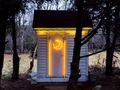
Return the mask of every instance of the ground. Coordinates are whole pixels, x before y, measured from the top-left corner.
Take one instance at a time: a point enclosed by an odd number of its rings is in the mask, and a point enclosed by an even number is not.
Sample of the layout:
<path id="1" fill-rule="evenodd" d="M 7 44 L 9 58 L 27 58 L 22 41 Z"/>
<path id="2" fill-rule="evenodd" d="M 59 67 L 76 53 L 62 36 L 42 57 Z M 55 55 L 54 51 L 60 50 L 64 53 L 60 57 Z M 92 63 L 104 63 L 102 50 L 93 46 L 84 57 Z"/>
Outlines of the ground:
<path id="1" fill-rule="evenodd" d="M 62 84 L 58 85 L 59 84 L 55 85 L 50 84 L 48 85 L 32 84 L 31 85 L 30 81 L 28 81 L 25 75 L 23 75 L 20 80 L 17 81 L 5 80 L 2 81 L 2 86 L 4 89 L 2 90 L 66 90 L 66 85 Z M 78 86 L 77 90 L 95 90 L 93 89 L 97 86 L 101 86 L 103 88 L 100 90 L 120 90 L 120 76 L 114 76 L 107 78 L 105 76 L 101 76 L 97 77 L 96 75 L 97 79 L 95 81 L 84 83 Z"/>
<path id="2" fill-rule="evenodd" d="M 21 60 L 20 63 L 20 80 L 16 81 L 14 81 L 10 80 L 12 68 L 11 65 L 12 67 L 12 56 L 8 54 L 7 55 L 6 53 L 5 58 L 3 73 L 2 86 L 4 89 L 2 90 L 66 90 L 66 86 L 65 84 L 55 85 L 51 84 L 47 85 L 33 84 L 28 80 L 27 81 L 28 77 L 27 71 L 29 67 L 29 63 L 31 59 L 30 59 L 28 54 L 24 54 L 20 55 Z M 106 77 L 104 74 L 104 69 L 102 69 L 98 67 L 96 69 L 96 67 L 92 67 L 91 66 L 90 71 L 91 82 L 83 83 L 77 86 L 78 90 L 97 90 L 95 89 L 98 85 L 99 86 L 103 88 L 100 90 L 120 90 L 120 73 L 118 72 L 114 75 L 110 77 Z M 34 71 L 36 71 L 36 62 L 37 62 L 35 59 L 35 64 L 33 70 Z M 96 65 L 97 66 L 102 66 L 99 62 L 98 64 L 100 65 L 95 64 L 94 66 Z M 92 58 L 96 58 L 94 57 L 89 57 Z M 98 54 L 98 58 L 100 58 L 99 56 Z"/>

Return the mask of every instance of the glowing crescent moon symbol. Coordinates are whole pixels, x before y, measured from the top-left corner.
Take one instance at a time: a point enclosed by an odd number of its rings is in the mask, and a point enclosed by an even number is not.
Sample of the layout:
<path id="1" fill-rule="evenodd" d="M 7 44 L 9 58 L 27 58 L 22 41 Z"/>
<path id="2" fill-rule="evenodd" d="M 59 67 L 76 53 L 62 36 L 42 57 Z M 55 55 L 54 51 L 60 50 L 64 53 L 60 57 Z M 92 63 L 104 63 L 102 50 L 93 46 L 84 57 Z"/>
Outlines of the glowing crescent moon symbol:
<path id="1" fill-rule="evenodd" d="M 61 39 L 57 38 L 53 41 L 53 47 L 55 50 L 59 50 L 62 49 L 63 45 L 63 43 Z"/>

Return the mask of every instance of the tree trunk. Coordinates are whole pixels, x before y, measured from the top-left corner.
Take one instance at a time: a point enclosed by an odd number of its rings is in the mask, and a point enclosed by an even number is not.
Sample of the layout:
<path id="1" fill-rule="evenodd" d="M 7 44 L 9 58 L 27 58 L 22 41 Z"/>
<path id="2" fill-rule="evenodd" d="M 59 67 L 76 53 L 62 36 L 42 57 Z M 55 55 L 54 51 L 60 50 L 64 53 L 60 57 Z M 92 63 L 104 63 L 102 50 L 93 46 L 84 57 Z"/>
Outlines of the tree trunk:
<path id="1" fill-rule="evenodd" d="M 112 44 L 111 44 L 110 48 L 107 49 L 107 53 L 106 64 L 106 75 L 110 76 L 110 74 L 111 76 L 113 72 L 112 67 L 113 56 L 115 48 L 116 38 L 117 40 L 117 34 L 115 34 L 113 38 Z M 109 50 L 108 51 L 108 49 L 109 49 Z"/>
<path id="2" fill-rule="evenodd" d="M 37 46 L 36 44 L 33 54 L 32 59 L 30 63 L 30 68 L 28 69 L 28 73 L 31 73 L 34 66 L 34 61 L 37 51 Z"/>
<path id="3" fill-rule="evenodd" d="M 2 71 L 4 60 L 4 55 L 5 45 L 5 41 L 6 31 L 6 27 L 5 23 L 0 23 L 0 86 L 1 84 Z"/>
<path id="4" fill-rule="evenodd" d="M 110 76 L 111 74 L 112 76 L 113 70 L 112 65 L 114 52 L 115 50 L 115 46 L 117 38 L 118 34 L 117 36 L 118 30 L 117 31 L 118 27 L 117 29 L 118 24 L 119 20 L 118 22 L 119 18 L 119 7 L 116 8 L 115 17 L 115 24 L 113 30 L 114 28 L 113 32 L 114 30 L 114 34 L 113 39 L 110 46 L 110 42 L 110 31 L 109 32 L 110 28 L 109 29 L 108 31 L 107 29 L 107 39 L 105 39 L 109 41 L 105 41 L 107 42 L 107 47 L 111 47 L 107 49 L 107 53 L 106 64 L 106 75 Z M 109 35 L 108 36 L 108 34 L 109 34 Z M 109 45 L 108 46 L 108 44 L 109 44 Z M 108 39 L 108 38 L 109 38 L 109 39 Z"/>
<path id="5" fill-rule="evenodd" d="M 106 48 L 107 46 L 106 55 L 106 75 L 110 75 L 111 73 L 111 55 L 110 42 L 110 27 L 108 27 L 106 31 Z"/>
<path id="6" fill-rule="evenodd" d="M 23 27 L 22 29 L 18 29 L 20 30 L 19 33 L 19 45 L 20 51 L 19 49 L 20 53 L 24 53 L 24 34 Z M 20 26 L 19 25 L 19 27 L 20 27 Z"/>
<path id="7" fill-rule="evenodd" d="M 16 35 L 15 22 L 15 15 L 13 15 L 12 18 L 12 31 L 13 29 L 12 33 L 13 47 L 13 68 L 12 79 L 15 80 L 19 79 L 19 59 L 17 51 L 16 39 Z"/>
<path id="8" fill-rule="evenodd" d="M 76 32 L 74 40 L 74 41 L 73 56 L 71 64 L 71 68 L 69 80 L 67 88 L 67 90 L 76 90 L 77 84 L 78 78 L 79 80 L 80 75 L 79 72 L 80 74 L 79 65 L 80 59 L 80 55 L 81 45 L 80 47 L 81 43 L 82 34 L 82 30 L 83 24 L 82 26 L 83 22 L 82 18 L 83 19 L 82 17 L 84 16 L 82 16 L 83 14 L 82 15 L 83 11 L 83 7 L 82 2 L 83 4 L 82 0 L 76 0 L 76 5 L 78 10 L 77 13 L 78 17 L 77 21 L 78 19 L 77 23 Z"/>
<path id="9" fill-rule="evenodd" d="M 106 0 L 107 10 L 107 19 L 109 22 L 106 23 L 106 48 L 107 46 L 106 55 L 106 75 L 110 75 L 111 71 L 111 49 L 109 48 L 111 48 L 110 35 L 110 28 L 111 30 L 110 26 L 110 18 L 111 20 L 109 13 L 110 15 L 110 10 L 109 6 L 110 8 L 109 3 L 111 1 L 107 0 Z"/>

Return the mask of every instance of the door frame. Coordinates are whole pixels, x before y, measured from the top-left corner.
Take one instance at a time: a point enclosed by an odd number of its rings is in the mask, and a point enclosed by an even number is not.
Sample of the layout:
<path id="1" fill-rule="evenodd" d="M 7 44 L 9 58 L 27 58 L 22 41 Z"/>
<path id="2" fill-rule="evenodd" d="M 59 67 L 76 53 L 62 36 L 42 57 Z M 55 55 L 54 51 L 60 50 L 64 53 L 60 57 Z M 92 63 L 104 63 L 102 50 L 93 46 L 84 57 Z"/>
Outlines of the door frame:
<path id="1" fill-rule="evenodd" d="M 50 78 L 54 78 L 54 76 L 52 76 L 53 69 L 52 71 L 53 66 L 52 68 L 53 64 L 52 66 L 53 60 L 52 59 L 53 57 L 52 52 L 53 54 L 52 50 L 52 46 L 51 48 L 52 44 L 52 38 L 55 37 L 53 36 L 58 34 L 59 33 L 55 33 L 54 35 L 52 34 L 48 35 L 48 75 Z M 67 74 L 67 45 L 66 41 L 65 36 L 64 37 L 62 33 L 61 35 L 59 34 L 60 35 L 63 40 L 63 53 L 62 51 L 63 55 L 63 57 L 62 64 L 63 62 L 62 67 L 62 72 L 63 78 L 66 78 Z"/>

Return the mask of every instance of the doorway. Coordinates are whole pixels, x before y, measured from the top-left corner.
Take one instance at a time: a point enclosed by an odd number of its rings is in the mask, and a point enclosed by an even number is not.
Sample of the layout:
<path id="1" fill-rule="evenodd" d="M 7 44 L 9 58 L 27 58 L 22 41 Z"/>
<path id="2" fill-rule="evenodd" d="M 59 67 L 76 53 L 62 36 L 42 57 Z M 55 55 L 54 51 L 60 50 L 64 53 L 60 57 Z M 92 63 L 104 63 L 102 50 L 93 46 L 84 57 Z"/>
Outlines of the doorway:
<path id="1" fill-rule="evenodd" d="M 66 73 L 67 69 L 66 71 L 67 66 L 66 68 L 67 65 L 66 60 L 66 41 L 62 35 L 56 34 L 55 35 L 51 35 L 48 41 L 48 73 L 49 77 L 59 78 L 60 77 L 66 77 Z"/>

